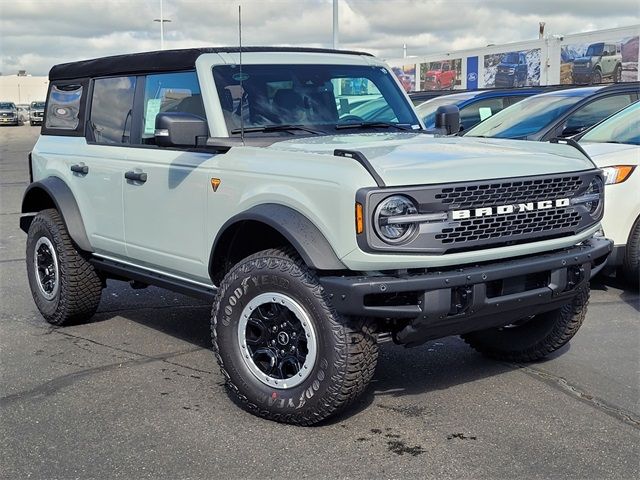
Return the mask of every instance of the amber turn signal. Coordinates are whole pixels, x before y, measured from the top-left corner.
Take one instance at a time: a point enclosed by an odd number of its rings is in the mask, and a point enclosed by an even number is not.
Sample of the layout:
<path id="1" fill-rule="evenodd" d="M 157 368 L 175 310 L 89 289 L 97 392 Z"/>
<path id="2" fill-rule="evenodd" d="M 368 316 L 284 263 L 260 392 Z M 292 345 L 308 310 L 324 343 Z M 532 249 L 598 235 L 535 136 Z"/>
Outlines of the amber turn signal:
<path id="1" fill-rule="evenodd" d="M 363 220 L 363 208 L 361 204 L 356 202 L 355 207 L 356 232 L 357 234 L 361 234 L 362 233 L 364 229 Z"/>
<path id="2" fill-rule="evenodd" d="M 213 189 L 214 192 L 216 192 L 221 182 L 222 181 L 218 178 L 211 178 L 211 185 Z"/>
<path id="3" fill-rule="evenodd" d="M 631 174 L 636 167 L 633 165 L 617 165 L 603 168 L 602 169 L 605 176 L 605 184 L 616 184 L 624 182 Z"/>

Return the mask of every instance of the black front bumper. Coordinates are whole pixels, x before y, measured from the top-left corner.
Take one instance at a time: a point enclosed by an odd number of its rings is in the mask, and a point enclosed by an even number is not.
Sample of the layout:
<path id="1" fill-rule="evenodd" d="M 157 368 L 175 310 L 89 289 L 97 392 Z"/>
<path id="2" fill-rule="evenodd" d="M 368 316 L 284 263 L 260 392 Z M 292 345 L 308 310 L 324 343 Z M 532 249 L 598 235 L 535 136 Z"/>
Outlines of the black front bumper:
<path id="1" fill-rule="evenodd" d="M 431 339 L 505 325 L 528 316 L 556 309 L 571 300 L 577 291 L 587 283 L 592 273 L 601 268 L 612 249 L 612 242 L 604 238 L 592 238 L 579 245 L 554 252 L 449 270 L 433 271 L 418 274 L 406 273 L 394 275 L 328 276 L 320 280 L 338 312 L 347 315 L 399 319 L 400 327 L 393 338 L 400 344 L 416 345 Z"/>

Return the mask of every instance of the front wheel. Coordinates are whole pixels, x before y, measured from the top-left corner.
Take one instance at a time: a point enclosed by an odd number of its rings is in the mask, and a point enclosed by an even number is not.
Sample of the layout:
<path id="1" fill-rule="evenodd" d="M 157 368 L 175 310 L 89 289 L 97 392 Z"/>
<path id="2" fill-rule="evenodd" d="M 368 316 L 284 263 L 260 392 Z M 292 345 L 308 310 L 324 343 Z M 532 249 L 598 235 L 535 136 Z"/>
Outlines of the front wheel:
<path id="1" fill-rule="evenodd" d="M 535 316 L 508 326 L 478 331 L 462 335 L 462 339 L 477 351 L 495 359 L 513 362 L 527 362 L 540 360 L 565 345 L 575 335 L 582 324 L 586 315 L 589 296 L 589 287 L 584 287 L 578 291 L 577 295 L 570 302 L 558 309 Z"/>
<path id="2" fill-rule="evenodd" d="M 236 265 L 224 278 L 214 304 L 212 314 L 212 331 L 213 349 L 225 379 L 230 396 L 245 409 L 261 417 L 290 424 L 309 425 L 319 422 L 335 414 L 351 403 L 363 392 L 373 376 L 377 360 L 377 344 L 373 328 L 366 320 L 341 317 L 337 314 L 318 281 L 317 277 L 293 252 L 278 250 L 265 250 L 249 257 Z"/>
<path id="3" fill-rule="evenodd" d="M 592 84 L 598 84 L 602 83 L 602 74 L 600 70 L 599 69 L 595 69 L 592 75 Z"/>
<path id="4" fill-rule="evenodd" d="M 637 219 L 632 229 L 626 246 L 621 272 L 630 287 L 637 290 L 640 283 L 640 219 Z"/>

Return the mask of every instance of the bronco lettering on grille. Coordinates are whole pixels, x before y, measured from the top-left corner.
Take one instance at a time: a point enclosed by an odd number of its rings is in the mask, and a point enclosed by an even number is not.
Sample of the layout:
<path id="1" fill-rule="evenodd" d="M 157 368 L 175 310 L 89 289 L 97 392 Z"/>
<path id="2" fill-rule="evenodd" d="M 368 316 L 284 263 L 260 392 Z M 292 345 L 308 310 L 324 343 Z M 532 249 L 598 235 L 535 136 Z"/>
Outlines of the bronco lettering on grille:
<path id="1" fill-rule="evenodd" d="M 520 212 L 556 208 L 566 207 L 570 206 L 570 200 L 567 198 L 561 198 L 561 199 L 522 203 L 492 207 L 486 207 L 464 210 L 455 210 L 451 212 L 453 220 L 460 220 L 481 217 L 487 217 L 497 215 L 506 215 Z"/>

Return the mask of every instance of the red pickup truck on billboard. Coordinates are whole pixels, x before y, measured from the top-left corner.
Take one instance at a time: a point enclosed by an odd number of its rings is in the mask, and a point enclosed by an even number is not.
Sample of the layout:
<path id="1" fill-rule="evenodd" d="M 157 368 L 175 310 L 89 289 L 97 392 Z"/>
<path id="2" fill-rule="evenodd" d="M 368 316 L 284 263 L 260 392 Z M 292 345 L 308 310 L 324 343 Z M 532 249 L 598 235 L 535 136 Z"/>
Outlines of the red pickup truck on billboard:
<path id="1" fill-rule="evenodd" d="M 449 61 L 445 61 L 441 62 L 432 62 L 426 65 L 429 66 L 424 76 L 424 81 L 423 88 L 426 90 L 434 90 L 452 88 L 454 87 L 456 78 L 456 70 Z"/>

